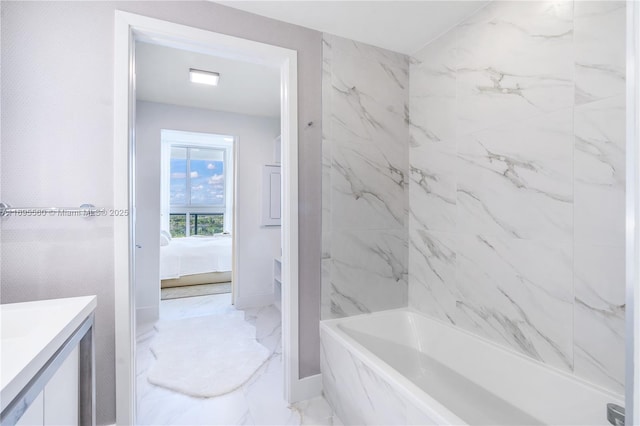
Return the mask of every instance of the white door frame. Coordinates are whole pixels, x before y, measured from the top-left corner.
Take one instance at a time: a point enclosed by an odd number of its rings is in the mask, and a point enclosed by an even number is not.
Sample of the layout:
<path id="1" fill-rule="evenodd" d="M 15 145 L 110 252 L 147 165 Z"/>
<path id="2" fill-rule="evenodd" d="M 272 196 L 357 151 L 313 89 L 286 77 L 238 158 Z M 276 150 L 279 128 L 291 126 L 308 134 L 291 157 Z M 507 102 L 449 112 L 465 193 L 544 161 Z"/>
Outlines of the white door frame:
<path id="1" fill-rule="evenodd" d="M 626 80 L 627 84 L 626 103 L 626 201 L 626 331 L 625 335 L 626 345 L 626 372 L 625 376 L 626 388 L 625 402 L 626 414 L 625 424 L 632 425 L 640 424 L 640 235 L 640 73 L 640 4 L 635 0 L 627 0 L 627 67 Z"/>
<path id="2" fill-rule="evenodd" d="M 116 419 L 118 425 L 132 425 L 136 423 L 135 376 L 135 292 L 133 286 L 135 212 L 131 211 L 134 199 L 133 183 L 134 171 L 134 110 L 135 106 L 134 45 L 137 39 L 177 48 L 250 62 L 279 66 L 281 71 L 281 117 L 283 184 L 282 235 L 283 343 L 284 379 L 285 397 L 290 403 L 302 398 L 308 386 L 308 380 L 299 378 L 298 337 L 298 137 L 297 94 L 297 51 L 120 11 L 115 11 L 114 118 L 114 209 L 130 210 L 128 218 L 114 217 L 114 252 L 116 387 Z"/>

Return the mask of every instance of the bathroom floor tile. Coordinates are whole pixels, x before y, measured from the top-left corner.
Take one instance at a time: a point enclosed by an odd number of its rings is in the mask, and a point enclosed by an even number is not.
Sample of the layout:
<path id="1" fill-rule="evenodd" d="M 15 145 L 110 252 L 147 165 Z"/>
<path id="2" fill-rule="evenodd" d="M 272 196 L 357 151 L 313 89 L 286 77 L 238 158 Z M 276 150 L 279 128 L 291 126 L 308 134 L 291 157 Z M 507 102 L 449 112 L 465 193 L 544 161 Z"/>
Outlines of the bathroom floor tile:
<path id="1" fill-rule="evenodd" d="M 328 425 L 341 424 L 324 398 L 320 397 L 290 405 L 284 400 L 280 313 L 274 306 L 244 310 L 246 321 L 256 326 L 256 339 L 273 353 L 270 357 L 243 386 L 230 393 L 212 398 L 197 398 L 150 384 L 147 379 L 148 368 L 155 362 L 155 358 L 149 349 L 156 335 L 149 333 L 137 342 L 137 384 L 138 424 L 143 425 Z M 231 304 L 230 294 L 221 294 L 160 301 L 160 322 L 165 323 L 198 316 L 238 312 Z"/>

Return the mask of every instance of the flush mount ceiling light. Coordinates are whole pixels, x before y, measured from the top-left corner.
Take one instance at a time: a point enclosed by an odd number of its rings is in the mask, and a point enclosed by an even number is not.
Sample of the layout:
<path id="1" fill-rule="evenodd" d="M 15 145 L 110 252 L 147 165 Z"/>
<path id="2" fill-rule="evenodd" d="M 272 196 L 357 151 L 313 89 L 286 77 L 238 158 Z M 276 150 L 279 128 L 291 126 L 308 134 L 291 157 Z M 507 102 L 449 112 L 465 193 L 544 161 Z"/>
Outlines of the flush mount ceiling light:
<path id="1" fill-rule="evenodd" d="M 207 71 L 199 70 L 191 68 L 189 71 L 190 77 L 190 81 L 193 83 L 197 83 L 215 86 L 217 86 L 219 81 L 220 76 L 219 73 Z"/>

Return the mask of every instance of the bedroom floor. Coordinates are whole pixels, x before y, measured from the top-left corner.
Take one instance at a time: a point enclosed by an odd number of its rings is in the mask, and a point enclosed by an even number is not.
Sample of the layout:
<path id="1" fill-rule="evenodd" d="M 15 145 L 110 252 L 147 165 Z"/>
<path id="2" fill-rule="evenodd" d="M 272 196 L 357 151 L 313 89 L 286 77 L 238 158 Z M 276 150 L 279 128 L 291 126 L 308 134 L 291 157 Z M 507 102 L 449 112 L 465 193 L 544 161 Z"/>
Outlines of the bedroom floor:
<path id="1" fill-rule="evenodd" d="M 280 312 L 272 306 L 262 308 L 245 310 L 245 320 L 256 327 L 256 340 L 273 352 L 269 358 L 244 385 L 232 392 L 214 398 L 197 398 L 156 386 L 148 382 L 147 373 L 155 361 L 155 357 L 149 349 L 156 335 L 148 334 L 139 339 L 137 345 L 137 365 L 138 423 L 144 425 L 341 425 L 339 419 L 335 418 L 330 407 L 322 397 L 300 402 L 291 406 L 283 399 L 283 369 L 281 351 L 281 333 Z M 215 314 L 230 314 L 237 311 L 231 304 L 231 294 L 217 294 L 204 296 L 165 300 L 160 303 L 160 321 L 165 323 L 193 317 Z"/>

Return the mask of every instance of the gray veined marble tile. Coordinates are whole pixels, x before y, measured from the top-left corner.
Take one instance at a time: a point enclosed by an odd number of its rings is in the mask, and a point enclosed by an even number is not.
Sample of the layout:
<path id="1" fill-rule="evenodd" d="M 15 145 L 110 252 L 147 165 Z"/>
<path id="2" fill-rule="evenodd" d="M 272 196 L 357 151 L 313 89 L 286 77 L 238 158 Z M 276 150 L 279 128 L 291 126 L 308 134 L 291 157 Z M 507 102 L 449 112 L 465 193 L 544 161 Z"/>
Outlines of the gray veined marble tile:
<path id="1" fill-rule="evenodd" d="M 410 65 L 410 141 L 412 147 L 419 147 L 426 143 L 444 143 L 453 141 L 456 134 L 456 64 L 455 60 L 456 32 L 452 31 L 433 42 L 416 54 Z"/>
<path id="2" fill-rule="evenodd" d="M 438 144 L 427 144 L 422 147 L 410 149 L 409 189 L 410 209 L 410 220 L 417 222 L 414 228 L 423 228 L 434 231 L 456 231 L 457 180 L 456 173 L 458 160 L 455 151 L 455 145 L 445 146 Z"/>
<path id="3" fill-rule="evenodd" d="M 524 240 L 513 238 L 500 238 L 477 235 L 460 235 L 456 247 L 457 274 L 456 279 L 456 291 L 460 294 L 454 319 L 456 324 L 538 360 L 569 371 L 573 368 L 573 352 L 572 329 L 573 324 L 572 253 L 571 242 L 547 242 Z"/>
<path id="4" fill-rule="evenodd" d="M 351 81 L 344 80 L 344 74 L 334 68 L 333 78 L 341 80 L 333 83 L 331 124 L 332 128 L 331 141 L 336 145 L 341 147 L 360 144 L 367 148 L 377 149 L 393 162 L 402 161 L 407 151 L 408 127 L 408 95 L 405 90 L 394 85 L 390 87 L 384 76 L 365 81 L 372 76 L 354 76 Z"/>
<path id="5" fill-rule="evenodd" d="M 625 354 L 625 253 L 624 246 L 615 247 L 575 244 L 575 364 L 574 369 L 575 373 L 587 380 L 607 388 L 621 395 L 624 393 Z"/>
<path id="6" fill-rule="evenodd" d="M 460 299 L 456 289 L 456 260 L 455 235 L 446 233 L 430 232 L 423 229 L 410 227 L 409 254 L 409 306 L 427 315 L 455 325 L 456 301 Z"/>
<path id="7" fill-rule="evenodd" d="M 572 2 L 498 2 L 490 5 L 459 27 L 459 64 L 457 76 L 458 107 L 457 112 L 458 134 L 465 134 L 497 125 L 524 119 L 562 108 L 572 106 L 574 98 L 574 83 Z"/>
<path id="8" fill-rule="evenodd" d="M 338 316 L 351 315 L 401 307 L 407 305 L 407 240 L 405 230 L 345 231 L 333 233 L 331 276 L 331 310 Z"/>
<path id="9" fill-rule="evenodd" d="M 407 186 L 406 163 L 392 163 L 383 153 L 355 144 L 350 147 L 333 147 L 333 160 L 331 173 L 332 189 L 332 223 L 331 228 L 333 232 L 345 229 L 375 229 L 404 228 L 407 212 Z"/>
<path id="10" fill-rule="evenodd" d="M 345 313 L 340 309 L 339 305 L 332 303 L 332 297 L 331 270 L 332 258 L 321 260 L 321 320 L 339 318 L 345 316 Z"/>
<path id="11" fill-rule="evenodd" d="M 326 227 L 332 231 L 343 229 L 371 229 L 404 228 L 408 206 L 407 191 L 408 135 L 408 59 L 404 56 L 382 52 L 378 55 L 372 54 L 376 49 L 369 46 L 360 47 L 358 43 L 331 37 L 331 92 L 329 97 L 331 116 L 329 123 L 330 133 L 325 140 L 329 140 L 330 158 L 330 187 L 331 225 Z"/>
<path id="12" fill-rule="evenodd" d="M 624 245 L 625 231 L 625 140 L 625 96 L 623 95 L 575 107 L 575 191 L 575 237 L 578 242 L 619 246 Z"/>
<path id="13" fill-rule="evenodd" d="M 460 138 L 458 143 L 457 196 L 457 222 L 460 232 L 500 235 L 519 238 L 569 241 L 573 235 L 572 150 L 573 139 L 572 109 L 564 109 L 525 121 L 475 133 Z"/>
<path id="14" fill-rule="evenodd" d="M 350 353 L 346 348 L 330 337 L 321 336 L 321 369 L 323 376 L 324 395 L 345 425 L 400 425 L 407 424 L 406 418 L 408 401 L 394 389 L 379 375 Z"/>
<path id="15" fill-rule="evenodd" d="M 377 63 L 384 68 L 393 68 L 395 67 L 406 68 L 408 73 L 409 57 L 403 54 L 363 43 L 329 34 L 324 34 L 323 37 L 330 46 L 337 63 L 342 63 L 344 58 L 355 58 L 360 61 L 373 62 Z"/>
<path id="16" fill-rule="evenodd" d="M 375 146 L 394 162 L 395 158 L 402 158 L 406 148 L 408 120 L 409 68 L 407 56 L 399 56 L 403 59 L 396 62 L 382 62 L 367 58 L 356 49 L 345 51 L 333 48 L 331 52 L 332 58 L 331 75 L 332 87 L 330 108 L 332 117 L 332 140 L 339 145 L 358 143 Z M 376 48 L 366 47 L 366 52 Z M 342 128 L 343 132 L 337 133 L 338 127 Z"/>
<path id="17" fill-rule="evenodd" d="M 626 47 L 626 6 L 624 1 L 576 1 L 575 6 L 575 32 L 574 36 L 575 54 L 575 83 L 576 87 L 575 100 L 578 105 L 625 93 Z"/>

